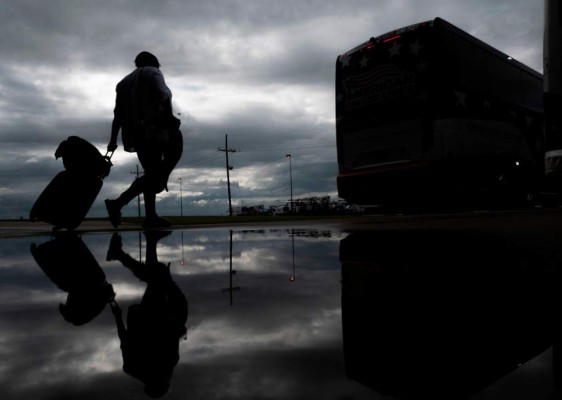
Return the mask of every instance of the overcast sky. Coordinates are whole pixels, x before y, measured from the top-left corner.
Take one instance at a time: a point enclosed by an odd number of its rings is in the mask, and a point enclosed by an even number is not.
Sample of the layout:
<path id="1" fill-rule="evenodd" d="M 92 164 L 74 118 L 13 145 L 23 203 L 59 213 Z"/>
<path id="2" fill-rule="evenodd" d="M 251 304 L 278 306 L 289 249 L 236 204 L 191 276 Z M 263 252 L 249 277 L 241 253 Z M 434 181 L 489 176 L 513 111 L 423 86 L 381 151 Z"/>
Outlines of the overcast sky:
<path id="1" fill-rule="evenodd" d="M 170 179 L 169 192 L 158 197 L 162 215 L 180 214 L 178 178 L 182 178 L 183 208 L 186 215 L 205 214 L 224 215 L 228 209 L 224 152 L 219 152 L 228 133 L 229 146 L 239 151 L 230 155 L 233 204 L 283 203 L 290 195 L 289 164 L 286 154 L 292 155 L 294 197 L 329 195 L 335 197 L 337 168 L 335 142 L 334 85 L 336 57 L 368 39 L 400 27 L 439 16 L 537 70 L 542 71 L 543 0 L 347 0 L 343 1 L 269 0 L 172 0 L 67 1 L 5 0 L 0 3 L 0 169 L 0 218 L 27 217 L 31 206 L 43 188 L 64 166 L 52 156 L 60 141 L 73 134 L 91 141 L 104 153 L 109 138 L 116 83 L 134 68 L 133 60 L 140 51 L 147 50 L 158 56 L 167 82 L 173 93 L 174 111 L 181 114 L 185 154 Z M 132 181 L 137 162 L 135 154 L 125 153 L 120 145 L 114 157 L 114 166 L 89 216 L 104 216 L 103 199 L 116 197 Z M 130 204 L 123 214 L 136 215 L 136 204 Z"/>

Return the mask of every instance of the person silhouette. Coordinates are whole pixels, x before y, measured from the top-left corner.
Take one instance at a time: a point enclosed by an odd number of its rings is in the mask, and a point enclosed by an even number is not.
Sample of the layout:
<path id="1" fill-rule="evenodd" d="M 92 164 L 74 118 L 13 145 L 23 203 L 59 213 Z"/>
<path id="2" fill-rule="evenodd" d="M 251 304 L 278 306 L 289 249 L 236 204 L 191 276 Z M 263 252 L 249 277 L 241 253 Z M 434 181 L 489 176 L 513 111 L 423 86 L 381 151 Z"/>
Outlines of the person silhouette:
<path id="1" fill-rule="evenodd" d="M 156 195 L 167 188 L 167 182 L 170 174 L 177 164 L 183 152 L 183 137 L 179 129 L 180 121 L 173 115 L 171 102 L 172 94 L 165 82 L 158 59 L 151 53 L 143 51 L 135 59 L 136 68 L 118 83 L 116 89 L 116 101 L 110 139 L 107 149 L 110 153 L 117 149 L 117 139 L 120 130 L 124 151 L 129 152 L 136 152 L 138 159 L 144 170 L 144 175 L 137 179 L 116 199 L 106 199 L 105 204 L 111 224 L 116 229 L 121 222 L 121 209 L 133 199 L 142 193 L 145 204 L 145 214 L 144 229 L 170 226 L 171 222 L 157 215 L 156 208 Z"/>
<path id="2" fill-rule="evenodd" d="M 186 324 L 188 313 L 188 306 L 186 297 L 171 277 L 169 265 L 158 261 L 156 251 L 157 241 L 170 234 L 170 232 L 146 231 L 146 263 L 139 262 L 123 251 L 121 237 L 116 232 L 112 237 L 107 255 L 107 261 L 118 260 L 136 276 L 148 284 L 140 304 L 131 305 L 128 309 L 126 327 L 122 317 L 122 312 L 116 301 L 111 302 L 111 308 L 114 315 L 121 344 L 124 372 L 144 383 L 144 390 L 151 398 L 158 398 L 167 393 L 173 371 L 179 360 L 179 340 L 187 333 Z"/>

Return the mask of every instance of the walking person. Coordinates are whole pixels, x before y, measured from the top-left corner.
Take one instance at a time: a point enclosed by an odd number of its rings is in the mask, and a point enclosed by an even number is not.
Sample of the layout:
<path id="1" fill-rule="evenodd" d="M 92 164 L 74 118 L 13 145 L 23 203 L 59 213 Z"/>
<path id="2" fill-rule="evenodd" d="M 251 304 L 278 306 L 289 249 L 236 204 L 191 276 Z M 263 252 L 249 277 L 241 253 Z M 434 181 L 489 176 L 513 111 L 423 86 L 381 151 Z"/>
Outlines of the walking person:
<path id="1" fill-rule="evenodd" d="M 167 188 L 167 182 L 170 174 L 181 157 L 183 149 L 183 138 L 179 129 L 180 121 L 173 115 L 171 99 L 173 95 L 165 82 L 158 59 L 151 53 L 143 51 L 135 58 L 135 69 L 118 83 L 116 89 L 116 101 L 110 139 L 107 149 L 111 152 L 117 148 L 117 140 L 120 130 L 124 150 L 128 152 L 136 152 L 145 174 L 136 180 L 116 199 L 106 199 L 105 203 L 111 224 L 116 229 L 121 222 L 121 209 L 138 195 L 143 194 L 145 206 L 145 220 L 143 226 L 146 229 L 170 226 L 171 222 L 157 215 L 156 208 L 156 195 Z"/>

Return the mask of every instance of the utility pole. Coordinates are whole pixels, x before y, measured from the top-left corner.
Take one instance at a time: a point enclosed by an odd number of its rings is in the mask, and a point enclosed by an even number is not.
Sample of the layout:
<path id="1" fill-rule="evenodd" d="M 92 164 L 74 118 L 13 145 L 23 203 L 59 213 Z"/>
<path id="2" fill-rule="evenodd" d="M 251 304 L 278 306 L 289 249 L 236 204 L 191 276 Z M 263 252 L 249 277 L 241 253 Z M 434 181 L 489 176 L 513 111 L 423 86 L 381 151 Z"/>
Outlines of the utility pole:
<path id="1" fill-rule="evenodd" d="M 140 193 L 137 197 L 138 203 L 138 217 L 141 218 L 141 214 L 140 197 Z M 140 178 L 139 177 L 139 167 L 137 163 L 136 168 L 136 172 L 132 171 L 129 173 L 136 175 L 136 179 Z"/>
<path id="2" fill-rule="evenodd" d="M 225 148 L 223 149 L 219 148 L 218 150 L 220 151 L 224 151 L 226 156 L 226 162 L 227 184 L 228 190 L 229 212 L 229 216 L 232 216 L 233 214 L 232 206 L 231 201 L 231 195 L 230 182 L 229 171 L 233 169 L 233 167 L 229 165 L 229 161 L 228 154 L 230 152 L 236 152 L 236 149 L 229 149 L 228 146 L 228 135 L 225 135 Z"/>
<path id="3" fill-rule="evenodd" d="M 294 210 L 293 205 L 293 187 L 292 168 L 292 158 L 291 154 L 286 154 L 286 158 L 290 159 L 289 160 L 290 168 L 290 197 L 291 211 L 293 211 Z"/>
<path id="4" fill-rule="evenodd" d="M 562 7 L 558 0 L 545 0 L 545 13 L 543 47 L 544 65 L 544 101 L 545 141 L 545 174 L 547 178 L 552 177 L 559 179 L 562 174 L 562 119 L 559 111 L 562 103 Z"/>

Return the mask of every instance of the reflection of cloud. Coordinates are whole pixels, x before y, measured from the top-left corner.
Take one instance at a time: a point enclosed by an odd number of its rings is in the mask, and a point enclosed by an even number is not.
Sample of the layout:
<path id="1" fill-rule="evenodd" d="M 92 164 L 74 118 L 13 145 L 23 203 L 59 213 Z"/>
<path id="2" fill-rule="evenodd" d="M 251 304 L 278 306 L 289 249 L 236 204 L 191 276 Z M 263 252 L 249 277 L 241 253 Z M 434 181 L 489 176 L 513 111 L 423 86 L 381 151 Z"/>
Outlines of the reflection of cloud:
<path id="1" fill-rule="evenodd" d="M 300 313 L 308 316 L 293 316 L 295 309 L 289 309 L 285 315 L 271 316 L 269 322 L 266 313 L 260 315 L 259 323 L 244 321 L 238 324 L 230 319 L 206 319 L 189 331 L 189 342 L 182 354 L 188 359 L 194 361 L 200 358 L 206 359 L 219 356 L 236 355 L 242 357 L 249 354 L 266 350 L 273 346 L 279 351 L 290 351 L 296 349 L 322 348 L 339 339 L 341 328 L 341 313 L 339 309 L 311 311 L 307 310 Z"/>
<path id="2" fill-rule="evenodd" d="M 106 329 L 86 332 L 75 329 L 63 329 L 59 328 L 55 331 L 38 330 L 30 332 L 30 337 L 23 332 L 18 332 L 17 336 L 1 338 L 3 343 L 10 343 L 10 346 L 2 347 L 2 361 L 11 367 L 5 370 L 0 379 L 0 387 L 10 387 L 14 390 L 31 390 L 35 387 L 45 388 L 46 382 L 50 385 L 93 379 L 97 375 L 121 369 L 122 363 L 118 340 L 114 332 Z M 20 343 L 26 347 L 15 345 Z"/>
<path id="3" fill-rule="evenodd" d="M 5 305 L 12 305 L 16 306 L 18 305 L 28 307 L 35 304 L 46 304 L 59 302 L 63 302 L 67 295 L 67 294 L 54 288 L 47 290 L 29 290 L 24 293 L 15 293 L 11 291 L 7 292 L 0 292 L 0 302 Z"/>
<path id="4" fill-rule="evenodd" d="M 177 384 L 178 393 L 189 393 L 190 399 L 206 399 L 210 398 L 227 399 L 343 399 L 347 398 L 376 400 L 381 398 L 371 391 L 348 380 L 345 376 L 342 350 L 335 342 L 311 349 L 281 349 L 272 348 L 254 351 L 243 354 L 223 354 L 209 360 L 198 360 L 192 363 L 188 360 L 176 369 L 177 378 L 171 385 Z"/>
<path id="5" fill-rule="evenodd" d="M 137 284 L 120 283 L 116 283 L 112 285 L 116 293 L 118 293 L 118 300 L 128 300 L 141 298 L 144 293 L 147 285 L 141 283 Z"/>

